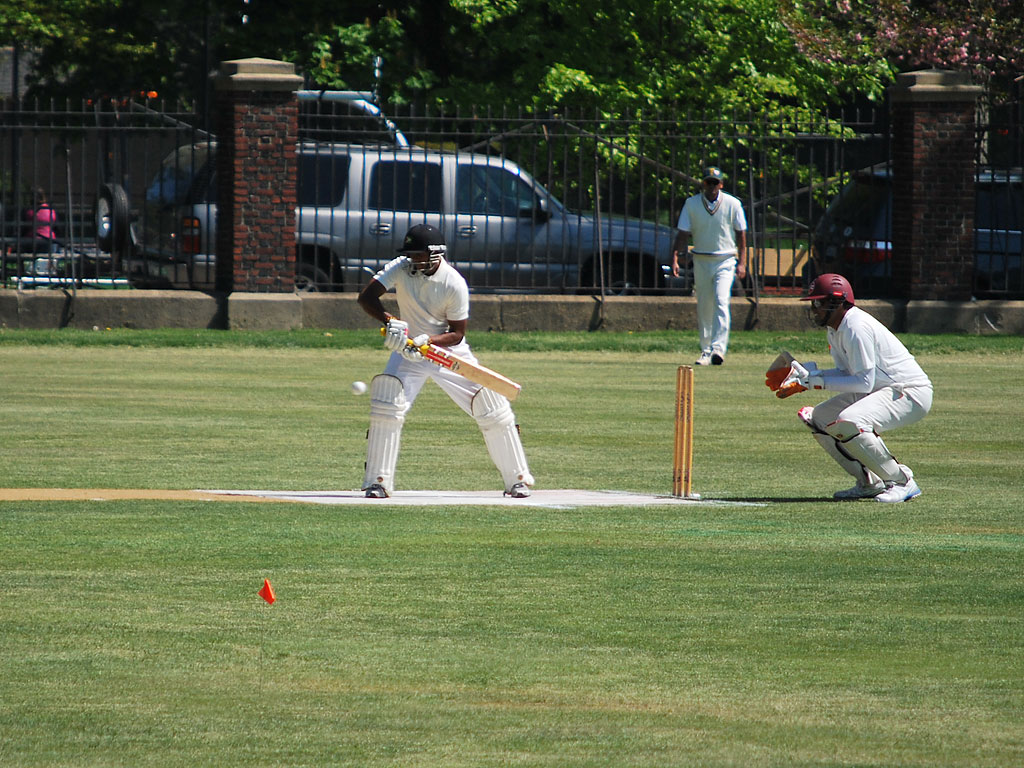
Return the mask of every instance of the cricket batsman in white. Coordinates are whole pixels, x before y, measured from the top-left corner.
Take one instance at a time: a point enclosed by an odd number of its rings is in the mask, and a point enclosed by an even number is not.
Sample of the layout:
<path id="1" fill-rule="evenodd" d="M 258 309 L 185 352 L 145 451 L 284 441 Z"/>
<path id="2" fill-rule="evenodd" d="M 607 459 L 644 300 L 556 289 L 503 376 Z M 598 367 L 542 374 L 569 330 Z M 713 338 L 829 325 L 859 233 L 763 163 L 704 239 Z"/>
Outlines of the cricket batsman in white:
<path id="1" fill-rule="evenodd" d="M 384 346 L 393 351 L 382 374 L 372 378 L 370 389 L 370 422 L 363 489 L 367 498 L 386 498 L 393 492 L 401 432 L 405 417 L 427 379 L 431 377 L 458 406 L 477 421 L 491 458 L 502 475 L 505 494 L 515 498 L 529 498 L 534 479 L 530 473 L 509 399 L 425 359 L 418 348 L 428 343 L 444 347 L 460 357 L 476 362 L 465 336 L 469 315 L 469 291 L 465 279 L 445 260 L 446 244 L 441 231 L 423 223 L 410 228 L 398 256 L 382 268 L 361 292 L 357 301 L 366 312 L 385 326 Z M 392 287 L 396 292 L 401 320 L 386 312 L 380 298 Z"/>
<path id="2" fill-rule="evenodd" d="M 871 499 L 890 503 L 907 501 L 922 493 L 910 468 L 896 460 L 880 437 L 882 433 L 920 421 L 930 410 L 934 393 L 931 381 L 900 340 L 874 317 L 855 306 L 852 288 L 844 276 L 829 273 L 816 277 L 803 301 L 811 301 L 811 314 L 818 325 L 827 328 L 827 338 L 835 368 L 820 370 L 815 363 L 791 361 L 787 367 L 773 367 L 766 375 L 766 384 L 782 398 L 810 389 L 835 391 L 839 394 L 814 407 L 803 407 L 798 414 L 825 451 L 857 481 L 853 487 L 834 493 L 835 500 Z"/>

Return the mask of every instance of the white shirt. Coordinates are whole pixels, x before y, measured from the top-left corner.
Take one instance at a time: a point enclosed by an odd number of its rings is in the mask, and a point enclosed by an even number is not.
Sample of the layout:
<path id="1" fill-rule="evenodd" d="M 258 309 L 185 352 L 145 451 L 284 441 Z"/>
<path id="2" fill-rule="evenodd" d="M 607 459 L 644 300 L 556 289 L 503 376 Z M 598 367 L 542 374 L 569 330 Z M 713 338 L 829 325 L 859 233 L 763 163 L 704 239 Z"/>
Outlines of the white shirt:
<path id="1" fill-rule="evenodd" d="M 411 263 L 407 257 L 400 256 L 387 263 L 373 278 L 388 290 L 395 288 L 401 319 L 409 325 L 409 336 L 414 337 L 421 334 L 436 335 L 444 333 L 448 330 L 450 321 L 466 320 L 469 316 L 469 293 L 466 280 L 443 258 L 437 271 L 432 275 L 410 274 Z"/>
<path id="2" fill-rule="evenodd" d="M 746 231 L 747 225 L 741 202 L 735 197 L 719 190 L 714 212 L 709 212 L 703 192 L 687 199 L 680 214 L 677 225 L 677 229 L 691 233 L 694 253 L 704 255 L 727 256 L 735 256 L 737 252 L 735 231 Z"/>
<path id="3" fill-rule="evenodd" d="M 886 387 L 892 387 L 900 391 L 917 387 L 932 387 L 930 380 L 913 356 L 896 336 L 870 314 L 855 306 L 848 309 L 837 330 L 828 326 L 827 335 L 830 351 L 836 369 L 816 372 L 823 376 L 824 389 L 838 391 L 870 393 Z M 914 399 L 912 391 L 907 395 Z"/>

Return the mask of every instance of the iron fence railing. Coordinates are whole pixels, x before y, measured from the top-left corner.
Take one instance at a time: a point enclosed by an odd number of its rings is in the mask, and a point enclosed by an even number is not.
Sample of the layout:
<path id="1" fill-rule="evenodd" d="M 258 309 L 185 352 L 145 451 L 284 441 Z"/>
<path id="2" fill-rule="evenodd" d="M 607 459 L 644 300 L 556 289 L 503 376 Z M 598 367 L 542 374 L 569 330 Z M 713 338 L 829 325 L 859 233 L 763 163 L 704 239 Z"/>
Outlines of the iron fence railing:
<path id="1" fill-rule="evenodd" d="M 748 216 L 751 275 L 742 289 L 749 295 L 800 292 L 815 269 L 812 259 L 829 203 L 866 169 L 887 167 L 890 141 L 885 110 L 844 111 L 828 119 L 805 116 L 771 122 L 743 115 L 641 114 L 628 119 L 572 112 L 544 113 L 525 109 L 440 111 L 385 106 L 390 123 L 340 102 L 310 96 L 301 103 L 299 138 L 309 157 L 333 157 L 329 179 L 318 162 L 299 162 L 299 194 L 313 195 L 314 209 L 305 225 L 298 216 L 300 286 L 351 289 L 381 259 L 356 237 L 336 237 L 366 224 L 341 197 L 331 203 L 340 210 L 331 216 L 319 196 L 342 170 L 332 144 L 358 144 L 379 157 L 407 140 L 423 158 L 454 157 L 461 179 L 482 162 L 494 168 L 519 168 L 536 182 L 533 192 L 548 196 L 545 216 L 562 210 L 577 222 L 556 236 L 537 237 L 545 221 L 516 211 L 473 207 L 496 204 L 497 188 L 489 200 L 474 202 L 464 193 L 502 180 L 477 174 L 472 186 L 451 189 L 439 199 L 439 222 L 454 222 L 450 237 L 473 230 L 483 246 L 461 267 L 474 272 L 474 290 L 646 292 L 688 290 L 685 282 L 663 280 L 675 222 L 685 197 L 696 192 L 700 168 L 711 163 L 724 169 L 727 191 L 742 199 Z M 76 104 L 32 104 L 4 111 L 0 125 L 0 280 L 5 285 L 37 285 L 72 280 L 81 285 L 212 285 L 216 185 L 194 150 L 212 139 L 194 113 L 144 100 Z M 1006 156 L 1007 179 L 1020 164 L 1020 104 L 979 126 L 979 163 Z M 1006 297 L 1022 296 L 1019 225 L 1017 235 L 989 245 L 1003 249 L 1002 258 L 988 273 L 999 272 L 1003 282 L 989 288 Z M 26 215 L 40 189 L 57 213 L 57 246 L 33 237 Z M 168 194 L 191 207 L 192 229 L 182 229 L 181 217 L 168 217 Z M 1009 222 L 1021 204 L 1018 183 L 1004 204 Z M 389 165 L 393 188 L 400 171 Z M 155 259 L 163 265 L 153 272 L 146 263 Z"/>

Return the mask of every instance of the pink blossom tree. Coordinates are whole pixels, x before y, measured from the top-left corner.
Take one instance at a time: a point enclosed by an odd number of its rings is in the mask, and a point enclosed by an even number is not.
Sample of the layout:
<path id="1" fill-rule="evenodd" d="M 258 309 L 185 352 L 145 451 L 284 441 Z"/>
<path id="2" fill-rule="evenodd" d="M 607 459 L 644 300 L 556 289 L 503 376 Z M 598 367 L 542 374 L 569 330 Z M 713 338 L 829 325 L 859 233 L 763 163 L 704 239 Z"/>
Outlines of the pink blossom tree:
<path id="1" fill-rule="evenodd" d="M 858 87 L 877 98 L 896 72 L 925 68 L 969 70 L 975 82 L 1001 92 L 1024 74 L 1024 14 L 1020 0 L 779 0 L 782 18 L 792 34 L 800 51 L 810 59 L 851 69 L 860 80 Z"/>

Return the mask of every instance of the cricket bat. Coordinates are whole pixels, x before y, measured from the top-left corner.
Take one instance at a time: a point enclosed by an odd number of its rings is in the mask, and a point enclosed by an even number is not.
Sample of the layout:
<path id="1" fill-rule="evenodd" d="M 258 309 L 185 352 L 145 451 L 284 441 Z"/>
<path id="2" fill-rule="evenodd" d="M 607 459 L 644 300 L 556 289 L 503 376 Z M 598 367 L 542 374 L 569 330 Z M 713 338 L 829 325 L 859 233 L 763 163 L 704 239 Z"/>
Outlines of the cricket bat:
<path id="1" fill-rule="evenodd" d="M 517 398 L 521 390 L 521 385 L 497 372 L 484 366 L 453 354 L 445 348 L 432 344 L 426 344 L 418 348 L 420 353 L 427 359 L 503 396 L 512 402 Z M 415 347 L 414 341 L 407 339 L 407 345 Z M 387 331 L 383 328 L 382 333 Z"/>

